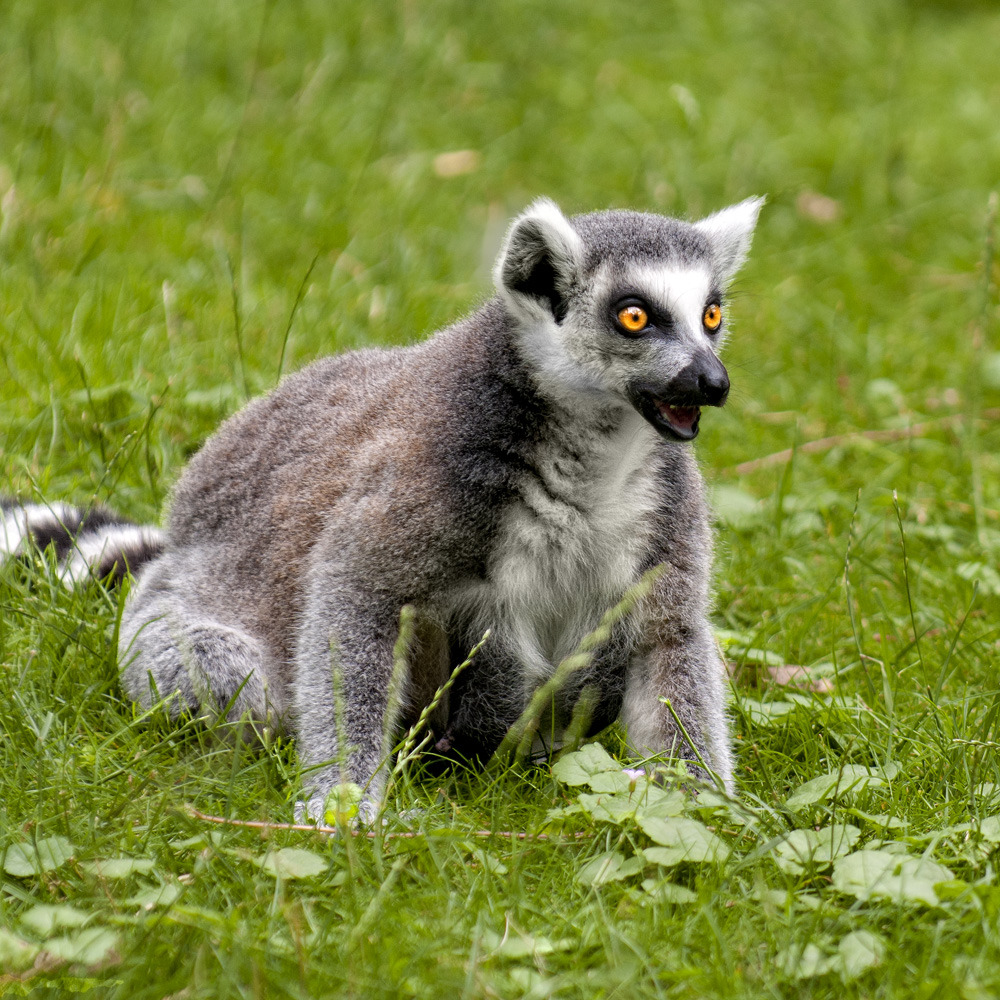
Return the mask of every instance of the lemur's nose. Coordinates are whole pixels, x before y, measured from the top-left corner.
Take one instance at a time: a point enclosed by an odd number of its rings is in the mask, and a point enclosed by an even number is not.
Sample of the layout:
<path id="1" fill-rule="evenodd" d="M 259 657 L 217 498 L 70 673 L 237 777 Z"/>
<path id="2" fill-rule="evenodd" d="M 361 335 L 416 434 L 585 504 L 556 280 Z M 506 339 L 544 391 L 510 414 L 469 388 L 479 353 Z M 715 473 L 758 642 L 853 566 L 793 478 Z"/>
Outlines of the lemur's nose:
<path id="1" fill-rule="evenodd" d="M 727 371 L 715 355 L 711 353 L 706 360 L 705 366 L 698 371 L 698 385 L 707 405 L 720 406 L 724 404 L 728 396 L 730 385 Z"/>
<path id="2" fill-rule="evenodd" d="M 678 397 L 688 399 L 691 405 L 704 406 L 722 406 L 726 400 L 731 386 L 726 369 L 712 351 L 699 351 L 692 359 L 691 363 L 672 380 L 671 387 Z"/>

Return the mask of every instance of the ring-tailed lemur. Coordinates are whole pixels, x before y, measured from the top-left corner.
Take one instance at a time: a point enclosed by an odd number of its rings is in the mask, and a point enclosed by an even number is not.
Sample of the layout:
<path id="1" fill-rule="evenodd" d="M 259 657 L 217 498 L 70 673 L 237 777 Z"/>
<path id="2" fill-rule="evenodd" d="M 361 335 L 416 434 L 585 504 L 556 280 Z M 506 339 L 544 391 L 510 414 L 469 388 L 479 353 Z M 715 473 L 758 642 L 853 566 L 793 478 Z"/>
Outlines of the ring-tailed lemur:
<path id="1" fill-rule="evenodd" d="M 399 724 L 415 719 L 455 664 L 489 627 L 492 635 L 437 712 L 438 747 L 481 758 L 495 749 L 534 691 L 647 569 L 666 563 L 651 593 L 596 652 L 592 664 L 556 696 L 555 713 L 565 722 L 585 684 L 600 692 L 591 726 L 600 728 L 620 716 L 636 754 L 666 753 L 704 762 L 732 788 L 732 764 L 724 702 L 724 673 L 706 617 L 712 544 L 701 478 L 688 444 L 698 433 L 700 408 L 724 404 L 730 383 L 717 354 L 725 333 L 724 288 L 747 254 L 762 199 L 749 199 L 693 224 L 653 215 L 614 210 L 566 218 L 552 201 L 539 200 L 512 223 L 495 268 L 497 295 L 471 316 L 408 349 L 355 351 L 314 362 L 229 419 L 194 458 L 176 486 L 165 533 L 126 524 L 101 508 L 87 516 L 67 506 L 3 505 L 0 544 L 9 554 L 31 535 L 40 546 L 53 542 L 72 581 L 89 565 L 99 577 L 126 564 L 137 577 L 119 629 L 123 688 L 143 707 L 168 696 L 175 711 L 229 706 L 230 716 L 287 721 L 312 783 L 296 811 L 322 823 L 325 797 L 345 779 L 365 787 L 361 815 L 369 820 L 381 803 L 383 735 L 401 606 L 412 605 L 417 622 Z M 338 696 L 346 747 L 338 753 Z"/>

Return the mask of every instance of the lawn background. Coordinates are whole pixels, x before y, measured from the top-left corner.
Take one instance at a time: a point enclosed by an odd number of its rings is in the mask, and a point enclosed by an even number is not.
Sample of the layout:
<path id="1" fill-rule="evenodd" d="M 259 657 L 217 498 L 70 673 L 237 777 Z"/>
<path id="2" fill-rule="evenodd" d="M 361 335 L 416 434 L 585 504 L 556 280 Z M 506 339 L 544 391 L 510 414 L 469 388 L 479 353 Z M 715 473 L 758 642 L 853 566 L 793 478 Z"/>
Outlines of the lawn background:
<path id="1" fill-rule="evenodd" d="M 0 901 L 0 990 L 42 996 L 89 988 L 120 997 L 341 996 L 993 996 L 1000 986 L 992 816 L 999 812 L 997 662 L 1000 600 L 1000 396 L 995 191 L 1000 184 L 1000 14 L 992 4 L 850 0 L 825 6 L 760 2 L 530 3 L 101 2 L 78 5 L 12 0 L 0 8 L 0 487 L 28 499 L 102 501 L 137 519 L 156 519 L 185 460 L 228 412 L 317 355 L 367 344 L 409 343 L 470 310 L 489 293 L 489 270 L 508 218 L 541 193 L 573 212 L 618 206 L 697 217 L 754 193 L 768 195 L 751 258 L 734 288 L 730 404 L 706 415 L 697 448 L 719 513 L 716 624 L 743 679 L 733 698 L 741 787 L 754 819 L 702 815 L 737 847 L 725 865 L 681 864 L 666 875 L 695 895 L 686 904 L 641 887 L 642 873 L 595 881 L 591 859 L 649 843 L 633 825 L 568 817 L 549 840 L 474 837 L 475 830 L 540 832 L 548 809 L 574 803 L 577 791 L 541 771 L 402 784 L 395 807 L 423 804 L 419 838 L 327 841 L 304 833 L 211 829 L 179 807 L 243 819 L 290 820 L 297 764 L 289 746 L 249 752 L 197 729 L 138 720 L 117 691 L 113 636 L 117 597 L 63 591 L 43 564 L 0 574 L 0 850 L 8 860 Z M 831 884 L 830 865 L 779 865 L 775 838 L 833 822 L 855 824 L 864 843 L 937 860 L 956 877 L 932 902 L 855 897 Z M 880 785 L 795 809 L 788 798 L 802 783 L 848 765 L 878 768 Z M 272 845 L 308 849 L 327 865 L 319 875 L 278 878 L 260 859 Z M 860 931 L 877 936 L 878 965 L 853 970 L 816 961 Z M 833 690 L 799 694 L 766 680 L 774 664 L 806 665 Z M 51 837 L 49 850 L 26 875 L 9 859 Z M 114 879 L 90 863 L 126 856 L 139 862 Z"/>

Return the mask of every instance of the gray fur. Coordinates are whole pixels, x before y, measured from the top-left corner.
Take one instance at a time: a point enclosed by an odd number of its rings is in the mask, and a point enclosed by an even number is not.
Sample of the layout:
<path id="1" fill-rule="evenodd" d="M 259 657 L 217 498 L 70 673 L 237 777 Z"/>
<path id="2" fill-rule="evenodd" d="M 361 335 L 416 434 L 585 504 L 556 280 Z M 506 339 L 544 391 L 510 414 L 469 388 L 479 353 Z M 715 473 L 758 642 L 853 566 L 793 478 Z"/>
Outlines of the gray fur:
<path id="1" fill-rule="evenodd" d="M 355 352 L 315 362 L 227 421 L 193 460 L 175 490 L 163 551 L 140 573 L 121 624 L 122 685 L 142 706 L 168 696 L 177 710 L 228 713 L 290 726 L 310 777 L 296 813 L 322 821 L 325 796 L 347 778 L 366 788 L 361 815 L 374 816 L 381 800 L 383 739 L 392 657 L 402 604 L 415 606 L 418 624 L 398 726 L 410 722 L 488 626 L 492 637 L 454 687 L 436 722 L 439 751 L 483 757 L 492 752 L 536 688 L 647 569 L 664 562 L 668 568 L 651 595 L 596 654 L 594 665 L 558 696 L 554 711 L 564 725 L 584 685 L 598 691 L 593 726 L 622 717 L 637 756 L 664 753 L 703 763 L 733 787 L 722 666 L 707 621 L 712 543 L 701 478 L 685 437 L 697 433 L 697 407 L 723 403 L 729 382 L 716 355 L 726 332 L 701 325 L 706 304 L 720 298 L 746 253 L 762 200 L 751 199 L 696 224 L 618 210 L 566 219 L 549 201 L 536 202 L 511 227 L 496 266 L 497 295 L 473 315 L 412 348 Z M 640 297 L 656 321 L 646 335 L 630 336 L 615 326 L 616 302 Z M 340 679 L 346 747 L 338 746 L 335 673 Z M 660 699 L 669 698 L 684 734 Z"/>

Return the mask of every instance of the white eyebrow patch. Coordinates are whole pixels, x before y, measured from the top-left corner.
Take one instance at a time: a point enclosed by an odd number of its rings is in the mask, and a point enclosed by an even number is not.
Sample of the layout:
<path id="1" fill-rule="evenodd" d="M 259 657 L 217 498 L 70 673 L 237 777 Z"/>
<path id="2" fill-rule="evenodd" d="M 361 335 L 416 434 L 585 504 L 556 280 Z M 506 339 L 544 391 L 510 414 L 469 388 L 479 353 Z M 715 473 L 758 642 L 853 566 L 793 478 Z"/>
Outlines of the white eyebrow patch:
<path id="1" fill-rule="evenodd" d="M 707 268 L 695 266 L 678 268 L 664 267 L 636 267 L 627 272 L 628 283 L 653 306 L 667 312 L 681 328 L 701 333 L 704 310 L 712 290 L 712 278 Z"/>

